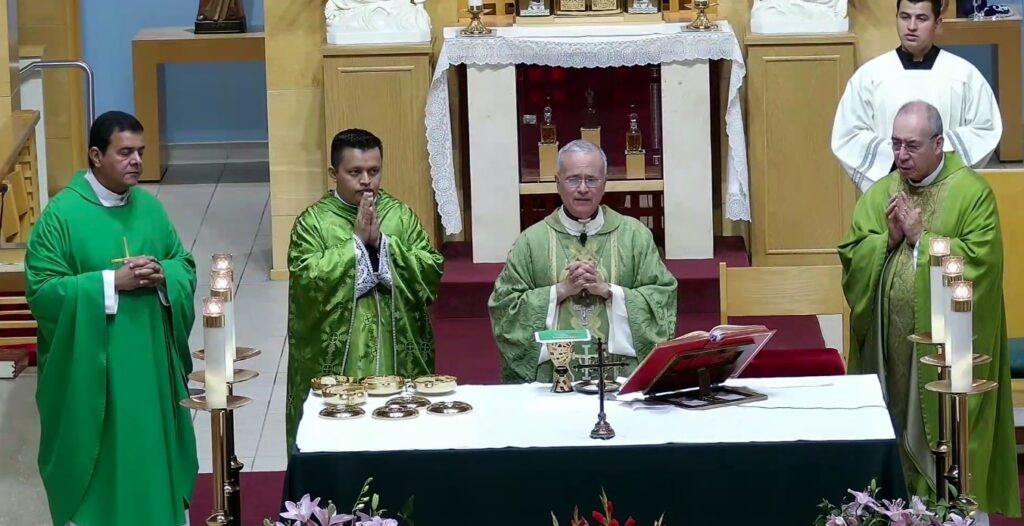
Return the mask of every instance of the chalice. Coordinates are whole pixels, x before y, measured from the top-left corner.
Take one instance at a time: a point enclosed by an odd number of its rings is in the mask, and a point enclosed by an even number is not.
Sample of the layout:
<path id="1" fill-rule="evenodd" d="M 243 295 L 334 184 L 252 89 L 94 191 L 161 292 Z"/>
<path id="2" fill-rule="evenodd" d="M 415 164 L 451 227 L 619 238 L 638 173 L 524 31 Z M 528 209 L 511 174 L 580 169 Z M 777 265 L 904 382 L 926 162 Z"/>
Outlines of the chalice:
<path id="1" fill-rule="evenodd" d="M 568 366 L 574 357 L 575 351 L 575 343 L 571 342 L 547 343 L 549 355 L 554 366 L 554 379 L 552 385 L 551 392 L 558 393 L 564 393 L 573 392 L 572 377 L 571 372 Z"/>
<path id="2" fill-rule="evenodd" d="M 693 0 L 692 6 L 697 10 L 696 18 L 690 24 L 686 26 L 686 29 L 694 31 L 714 31 L 719 29 L 718 25 L 711 22 L 706 12 L 710 7 L 717 5 L 717 3 L 713 4 L 708 0 Z"/>

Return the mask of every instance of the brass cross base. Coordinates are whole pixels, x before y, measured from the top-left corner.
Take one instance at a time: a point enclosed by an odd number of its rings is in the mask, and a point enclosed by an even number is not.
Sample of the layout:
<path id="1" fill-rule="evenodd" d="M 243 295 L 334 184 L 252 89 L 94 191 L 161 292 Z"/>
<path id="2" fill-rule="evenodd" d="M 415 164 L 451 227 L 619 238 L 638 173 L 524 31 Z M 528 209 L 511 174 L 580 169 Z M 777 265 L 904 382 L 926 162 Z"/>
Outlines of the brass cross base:
<path id="1" fill-rule="evenodd" d="M 598 421 L 595 425 L 590 434 L 591 439 L 607 440 L 615 437 L 615 432 L 611 425 L 607 422 L 605 412 L 600 412 L 598 416 Z"/>

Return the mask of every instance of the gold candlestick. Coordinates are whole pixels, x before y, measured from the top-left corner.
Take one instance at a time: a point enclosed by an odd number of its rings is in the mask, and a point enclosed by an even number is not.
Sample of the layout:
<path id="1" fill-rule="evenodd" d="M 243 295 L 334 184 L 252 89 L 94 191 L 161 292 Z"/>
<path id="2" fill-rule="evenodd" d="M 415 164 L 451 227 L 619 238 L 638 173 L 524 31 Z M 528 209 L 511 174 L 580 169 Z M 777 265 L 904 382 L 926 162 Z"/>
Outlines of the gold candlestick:
<path id="1" fill-rule="evenodd" d="M 706 10 L 713 6 L 719 5 L 717 3 L 711 4 L 709 0 L 694 0 L 692 6 L 697 10 L 697 14 L 693 21 L 685 27 L 689 30 L 698 31 L 714 31 L 719 29 L 718 25 L 711 22 L 707 15 Z"/>
<path id="2" fill-rule="evenodd" d="M 248 398 L 239 396 L 228 396 L 226 408 L 211 408 L 202 394 L 180 401 L 181 405 L 193 410 L 209 411 L 211 415 L 211 433 L 213 488 L 213 509 L 206 522 L 208 526 L 225 526 L 239 523 L 230 513 L 227 501 L 228 477 L 228 452 L 226 436 L 227 422 L 227 415 L 237 409 L 248 405 L 252 400 Z"/>
<path id="3" fill-rule="evenodd" d="M 494 36 L 494 30 L 486 27 L 482 22 L 481 15 L 491 11 L 486 9 L 481 5 L 470 5 L 467 10 L 471 16 L 470 22 L 467 27 L 459 31 L 460 36 L 474 37 L 487 36 Z"/>

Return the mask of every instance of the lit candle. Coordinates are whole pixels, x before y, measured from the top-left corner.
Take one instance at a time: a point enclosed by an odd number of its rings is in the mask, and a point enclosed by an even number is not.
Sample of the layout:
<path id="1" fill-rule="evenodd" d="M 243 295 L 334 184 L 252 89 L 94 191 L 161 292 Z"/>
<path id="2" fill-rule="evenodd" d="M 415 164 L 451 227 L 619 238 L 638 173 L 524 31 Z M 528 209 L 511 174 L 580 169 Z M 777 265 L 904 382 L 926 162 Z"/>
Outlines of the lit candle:
<path id="1" fill-rule="evenodd" d="M 233 365 L 236 358 L 235 313 L 233 299 L 233 272 L 229 270 L 214 270 L 211 275 L 210 293 L 212 297 L 219 299 L 223 305 L 225 336 L 225 342 L 229 364 L 226 373 L 227 382 L 233 382 Z"/>
<path id="2" fill-rule="evenodd" d="M 949 350 L 951 342 L 950 334 L 948 328 L 951 305 L 953 285 L 964 280 L 963 276 L 964 270 L 964 261 L 962 257 L 958 256 L 947 256 L 942 259 L 943 268 L 942 279 L 942 304 L 944 323 L 946 330 L 943 338 L 945 362 L 947 366 L 951 365 L 951 356 Z"/>
<path id="3" fill-rule="evenodd" d="M 232 254 L 215 254 L 211 257 L 213 261 L 212 266 L 212 270 L 216 271 L 233 270 Z"/>
<path id="4" fill-rule="evenodd" d="M 930 283 L 931 329 L 932 341 L 945 342 L 945 317 L 946 305 L 943 287 L 943 258 L 949 255 L 950 251 L 949 239 L 940 237 L 932 237 L 929 244 Z"/>
<path id="5" fill-rule="evenodd" d="M 949 321 L 951 340 L 951 347 L 947 352 L 947 356 L 952 355 L 951 372 L 950 376 L 952 391 L 960 393 L 969 392 L 973 382 L 973 283 L 968 281 L 956 282 L 952 287 L 951 311 Z"/>
<path id="6" fill-rule="evenodd" d="M 226 342 L 224 324 L 224 303 L 218 298 L 209 297 L 203 299 L 203 316 L 205 359 L 206 368 L 205 375 L 205 394 L 208 407 L 215 409 L 222 409 L 227 407 L 227 394 L 226 371 L 229 362 L 226 355 Z"/>

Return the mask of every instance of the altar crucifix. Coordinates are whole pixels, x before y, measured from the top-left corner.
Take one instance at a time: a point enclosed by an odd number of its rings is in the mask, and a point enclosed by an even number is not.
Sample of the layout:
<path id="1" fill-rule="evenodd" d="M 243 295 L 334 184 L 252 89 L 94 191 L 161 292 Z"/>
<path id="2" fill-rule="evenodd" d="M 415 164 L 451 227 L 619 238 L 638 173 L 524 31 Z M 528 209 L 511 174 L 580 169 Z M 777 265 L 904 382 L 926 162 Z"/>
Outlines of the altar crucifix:
<path id="1" fill-rule="evenodd" d="M 615 431 L 607 421 L 604 406 L 606 391 L 605 370 L 614 367 L 625 366 L 625 362 L 606 362 L 603 341 L 600 337 L 597 341 L 597 364 L 589 365 L 579 365 L 576 369 L 596 369 L 598 376 L 598 390 L 599 406 L 598 421 L 590 433 L 590 437 L 594 439 L 608 440 L 615 437 Z"/>

